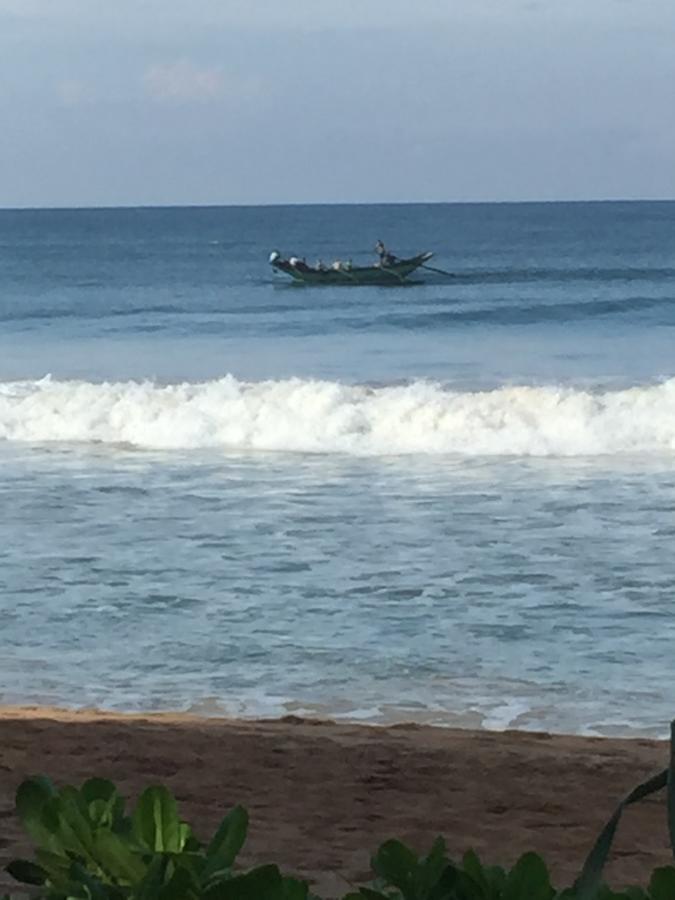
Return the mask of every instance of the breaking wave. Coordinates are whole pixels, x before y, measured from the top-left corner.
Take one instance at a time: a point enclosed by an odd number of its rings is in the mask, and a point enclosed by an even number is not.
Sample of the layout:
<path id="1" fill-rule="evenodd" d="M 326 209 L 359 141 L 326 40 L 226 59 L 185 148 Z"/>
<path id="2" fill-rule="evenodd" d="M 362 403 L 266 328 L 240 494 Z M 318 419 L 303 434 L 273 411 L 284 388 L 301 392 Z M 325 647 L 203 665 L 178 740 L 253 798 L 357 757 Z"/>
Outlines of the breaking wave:
<path id="1" fill-rule="evenodd" d="M 671 453 L 675 450 L 675 378 L 659 384 L 604 392 L 557 386 L 507 386 L 480 392 L 464 392 L 421 381 L 401 386 L 371 387 L 302 379 L 254 382 L 240 381 L 231 376 L 209 382 L 162 385 L 151 382 L 96 383 L 52 380 L 49 376 L 38 381 L 0 383 L 0 440 L 30 442 L 73 442 L 121 444 L 150 449 L 200 449 L 292 451 L 364 455 L 431 454 L 545 456 L 618 455 L 638 452 Z"/>

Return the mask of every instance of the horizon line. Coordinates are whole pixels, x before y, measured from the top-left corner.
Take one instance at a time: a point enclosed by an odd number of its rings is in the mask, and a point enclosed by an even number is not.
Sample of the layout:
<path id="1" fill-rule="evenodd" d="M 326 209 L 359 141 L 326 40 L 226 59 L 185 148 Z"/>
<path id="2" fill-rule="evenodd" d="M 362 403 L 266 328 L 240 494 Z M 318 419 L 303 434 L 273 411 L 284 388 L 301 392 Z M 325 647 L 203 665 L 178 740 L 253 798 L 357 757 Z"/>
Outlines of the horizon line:
<path id="1" fill-rule="evenodd" d="M 658 198 L 649 197 L 631 198 L 618 197 L 614 198 L 564 199 L 480 200 L 454 200 L 432 201 L 418 200 L 396 201 L 323 201 L 254 203 L 170 203 L 104 204 L 51 205 L 41 206 L 26 205 L 14 206 L 0 206 L 0 212 L 43 211 L 93 211 L 169 209 L 222 209 L 302 207 L 347 207 L 378 206 L 466 206 L 489 205 L 531 205 L 637 203 L 675 203 L 675 196 Z"/>

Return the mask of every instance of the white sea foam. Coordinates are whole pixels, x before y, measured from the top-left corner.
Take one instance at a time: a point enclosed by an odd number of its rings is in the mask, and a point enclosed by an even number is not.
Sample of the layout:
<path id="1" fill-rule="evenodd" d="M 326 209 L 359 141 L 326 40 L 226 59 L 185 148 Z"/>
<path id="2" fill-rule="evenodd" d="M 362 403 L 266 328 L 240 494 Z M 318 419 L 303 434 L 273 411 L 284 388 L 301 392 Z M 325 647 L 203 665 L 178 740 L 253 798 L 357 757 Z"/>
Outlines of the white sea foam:
<path id="1" fill-rule="evenodd" d="M 416 453 L 477 455 L 572 456 L 644 452 L 672 453 L 675 448 L 675 378 L 659 384 L 599 392 L 559 386 L 512 386 L 481 392 L 460 392 L 427 382 L 376 388 L 323 381 L 294 379 L 245 383 L 229 376 L 211 382 L 161 385 L 150 382 L 98 383 L 44 380 L 0 383 L 0 440 L 30 442 L 94 442 L 157 449 L 223 448 L 375 455 Z"/>

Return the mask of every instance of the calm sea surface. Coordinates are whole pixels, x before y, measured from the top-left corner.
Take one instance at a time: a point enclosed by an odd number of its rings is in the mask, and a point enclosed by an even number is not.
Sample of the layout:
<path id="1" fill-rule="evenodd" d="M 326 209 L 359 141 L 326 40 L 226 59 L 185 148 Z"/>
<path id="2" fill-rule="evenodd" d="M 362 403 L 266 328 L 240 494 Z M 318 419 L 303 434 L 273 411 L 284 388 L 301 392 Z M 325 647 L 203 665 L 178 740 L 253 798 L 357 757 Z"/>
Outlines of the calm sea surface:
<path id="1" fill-rule="evenodd" d="M 408 721 L 590 733 L 662 735 L 675 708 L 675 203 L 558 204 L 0 211 L 0 703 L 47 703 L 129 710 L 168 709 L 243 716 L 309 714 L 375 722 Z M 453 278 L 428 273 L 408 287 L 294 287 L 266 265 L 271 249 L 314 258 L 368 260 L 377 237 L 402 256 L 429 249 Z"/>

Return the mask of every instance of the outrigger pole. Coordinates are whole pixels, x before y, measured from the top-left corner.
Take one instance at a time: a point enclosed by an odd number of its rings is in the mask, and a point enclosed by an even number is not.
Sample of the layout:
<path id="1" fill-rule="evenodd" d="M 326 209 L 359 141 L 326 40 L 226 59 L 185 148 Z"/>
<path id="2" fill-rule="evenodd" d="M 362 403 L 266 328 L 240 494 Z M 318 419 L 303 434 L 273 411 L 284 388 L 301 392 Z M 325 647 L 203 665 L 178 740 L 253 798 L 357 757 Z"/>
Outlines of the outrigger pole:
<path id="1" fill-rule="evenodd" d="M 455 277 L 454 273 L 451 273 L 445 270 L 423 264 L 422 263 L 420 267 L 436 273 L 450 277 Z"/>

